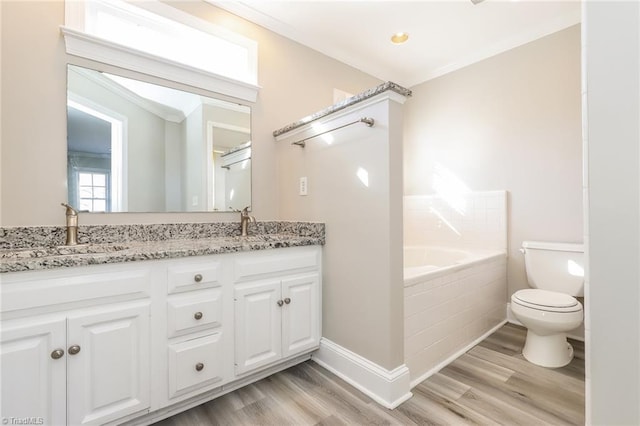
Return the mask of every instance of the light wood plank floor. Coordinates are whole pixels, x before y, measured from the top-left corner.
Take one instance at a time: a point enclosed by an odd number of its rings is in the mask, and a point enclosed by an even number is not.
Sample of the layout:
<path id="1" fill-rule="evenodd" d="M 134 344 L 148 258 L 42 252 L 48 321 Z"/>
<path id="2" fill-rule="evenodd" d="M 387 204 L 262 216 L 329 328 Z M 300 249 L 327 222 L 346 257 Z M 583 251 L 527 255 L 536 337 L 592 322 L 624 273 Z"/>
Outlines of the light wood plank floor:
<path id="1" fill-rule="evenodd" d="M 157 423 L 156 426 L 227 425 L 464 425 L 468 424 L 491 425 L 572 425 L 584 424 L 584 346 L 583 342 L 571 341 L 577 355 L 568 366 L 557 369 L 546 369 L 529 363 L 521 356 L 526 330 L 518 326 L 507 324 L 454 362 L 413 389 L 414 396 L 394 410 L 387 410 L 331 373 L 311 361 L 303 363 L 202 405 Z"/>

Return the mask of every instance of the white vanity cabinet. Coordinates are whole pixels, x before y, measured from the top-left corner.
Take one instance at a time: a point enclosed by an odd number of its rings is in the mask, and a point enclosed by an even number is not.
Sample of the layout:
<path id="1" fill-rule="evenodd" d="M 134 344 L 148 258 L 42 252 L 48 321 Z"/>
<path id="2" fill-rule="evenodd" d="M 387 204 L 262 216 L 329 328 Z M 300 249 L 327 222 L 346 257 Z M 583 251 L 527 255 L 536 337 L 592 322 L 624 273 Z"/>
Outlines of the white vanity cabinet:
<path id="1" fill-rule="evenodd" d="M 39 318 L 12 324 L 8 321 L 1 322 L 0 347 L 0 366 L 2 385 L 0 391 L 0 417 L 4 419 L 13 418 L 34 418 L 43 419 L 45 424 L 60 425 L 66 424 L 66 359 L 62 353 L 54 354 L 57 349 L 66 352 L 66 319 L 63 317 Z"/>
<path id="2" fill-rule="evenodd" d="M 320 251 L 315 247 L 307 247 L 302 250 L 289 251 L 283 250 L 260 256 L 246 256 L 235 261 L 234 309 L 235 315 L 235 373 L 241 375 L 260 369 L 276 362 L 317 348 L 319 344 L 321 324 Z"/>
<path id="3" fill-rule="evenodd" d="M 166 373 L 168 378 L 166 394 L 166 405 L 218 387 L 233 380 L 233 326 L 231 288 L 225 281 L 225 264 L 228 256 L 206 256 L 170 262 L 167 270 L 166 322 L 167 328 L 165 349 L 167 353 Z"/>
<path id="4" fill-rule="evenodd" d="M 149 300 L 122 303 L 90 309 L 85 312 L 71 313 L 67 320 L 67 421 L 69 425 L 88 424 L 99 424 L 148 409 L 150 400 L 149 379 L 150 336 L 149 331 Z"/>
<path id="5" fill-rule="evenodd" d="M 0 417 L 7 419 L 55 425 L 106 424 L 148 424 L 207 401 L 306 359 L 319 344 L 321 321 L 321 246 L 299 247 L 149 261 L 0 274 L 0 358 L 1 372 Z"/>
<path id="6" fill-rule="evenodd" d="M 2 277 L 2 320 L 0 324 L 0 360 L 2 375 L 1 404 L 1 416 L 6 419 L 32 419 L 49 424 L 101 424 L 135 413 L 144 413 L 149 407 L 149 304 L 148 291 L 150 275 L 148 268 L 123 267 L 119 272 L 112 266 L 80 269 L 74 275 L 67 270 L 32 272 L 9 274 Z"/>

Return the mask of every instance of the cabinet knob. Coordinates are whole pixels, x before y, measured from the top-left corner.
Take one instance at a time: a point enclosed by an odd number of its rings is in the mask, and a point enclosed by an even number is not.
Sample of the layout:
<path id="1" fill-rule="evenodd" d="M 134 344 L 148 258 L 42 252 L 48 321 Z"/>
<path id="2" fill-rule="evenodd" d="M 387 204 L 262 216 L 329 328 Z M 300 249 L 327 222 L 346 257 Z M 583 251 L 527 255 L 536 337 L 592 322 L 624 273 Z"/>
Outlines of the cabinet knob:
<path id="1" fill-rule="evenodd" d="M 197 312 L 194 314 L 194 318 L 197 320 L 198 320 L 202 319 L 203 315 L 202 312 Z"/>
<path id="2" fill-rule="evenodd" d="M 60 359 L 64 354 L 64 350 L 62 349 L 55 349 L 55 350 L 51 352 L 51 358 L 54 359 Z"/>
<path id="3" fill-rule="evenodd" d="M 283 300 L 278 300 L 277 303 L 278 306 L 283 306 L 284 303 Z"/>
<path id="4" fill-rule="evenodd" d="M 291 299 L 287 297 L 287 298 L 284 299 L 284 303 L 286 304 L 290 304 L 291 303 Z"/>
<path id="5" fill-rule="evenodd" d="M 68 352 L 70 355 L 74 355 L 79 353 L 81 349 L 82 348 L 78 345 L 73 345 L 68 348 Z"/>
<path id="6" fill-rule="evenodd" d="M 195 366 L 196 371 L 202 371 L 204 368 L 204 364 L 199 362 Z"/>
<path id="7" fill-rule="evenodd" d="M 200 282 L 202 281 L 203 277 L 201 274 L 196 274 L 194 277 L 194 281 L 199 283 Z"/>

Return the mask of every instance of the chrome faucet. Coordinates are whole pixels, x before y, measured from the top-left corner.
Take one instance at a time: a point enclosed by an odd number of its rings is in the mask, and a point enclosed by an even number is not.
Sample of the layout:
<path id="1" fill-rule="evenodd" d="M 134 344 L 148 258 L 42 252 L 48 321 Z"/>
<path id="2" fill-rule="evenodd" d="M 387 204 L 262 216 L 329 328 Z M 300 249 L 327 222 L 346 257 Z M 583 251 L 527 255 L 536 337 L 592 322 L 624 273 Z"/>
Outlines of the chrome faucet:
<path id="1" fill-rule="evenodd" d="M 78 211 L 73 208 L 73 207 L 66 203 L 61 203 L 62 206 L 66 207 L 66 241 L 65 245 L 69 246 L 78 244 L 77 236 L 78 228 Z"/>
<path id="2" fill-rule="evenodd" d="M 256 222 L 256 218 L 248 214 L 249 205 L 240 212 L 241 222 L 241 236 L 248 236 L 248 226 L 249 222 Z"/>

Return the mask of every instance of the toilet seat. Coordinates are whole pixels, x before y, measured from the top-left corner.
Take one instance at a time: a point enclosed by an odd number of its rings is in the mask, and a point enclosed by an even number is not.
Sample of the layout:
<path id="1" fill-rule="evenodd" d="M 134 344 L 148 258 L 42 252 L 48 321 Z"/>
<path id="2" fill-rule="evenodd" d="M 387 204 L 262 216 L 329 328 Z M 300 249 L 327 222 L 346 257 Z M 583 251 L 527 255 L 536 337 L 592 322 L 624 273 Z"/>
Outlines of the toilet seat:
<path id="1" fill-rule="evenodd" d="M 512 302 L 521 306 L 542 311 L 555 312 L 559 313 L 566 312 L 578 312 L 583 309 L 581 304 L 573 297 L 567 294 L 551 291 L 539 289 L 522 289 L 513 294 L 511 298 Z"/>

